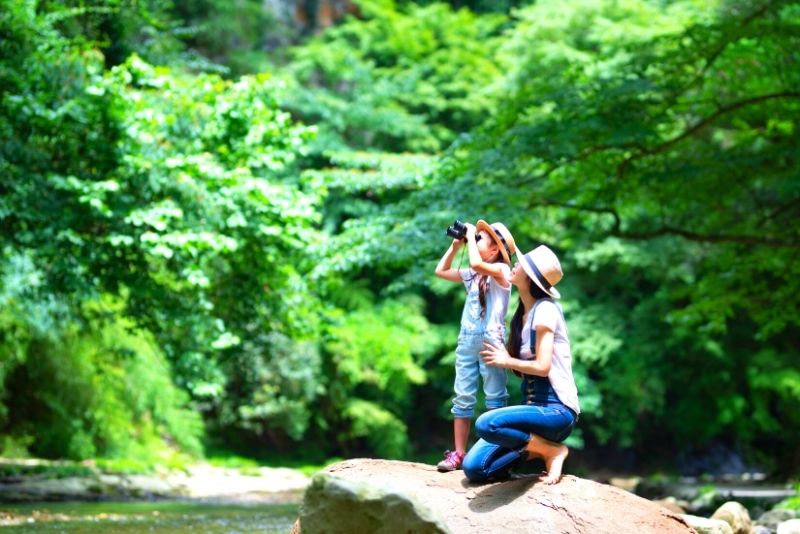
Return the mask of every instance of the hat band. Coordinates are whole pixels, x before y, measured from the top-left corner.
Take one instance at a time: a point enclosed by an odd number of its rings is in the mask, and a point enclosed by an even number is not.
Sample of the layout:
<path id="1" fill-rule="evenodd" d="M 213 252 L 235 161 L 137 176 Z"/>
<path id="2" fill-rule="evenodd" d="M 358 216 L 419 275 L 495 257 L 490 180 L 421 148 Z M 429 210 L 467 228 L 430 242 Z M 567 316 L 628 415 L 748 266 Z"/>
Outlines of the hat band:
<path id="1" fill-rule="evenodd" d="M 512 255 L 510 248 L 502 234 L 503 233 L 499 231 L 499 229 L 494 226 L 490 227 L 495 231 L 495 233 L 499 239 L 506 251 L 509 257 Z"/>
<path id="2" fill-rule="evenodd" d="M 546 279 L 539 270 L 533 261 L 529 257 L 528 255 L 524 255 L 523 257 L 527 262 L 536 277 L 542 286 L 545 290 L 549 290 L 552 286 Z"/>

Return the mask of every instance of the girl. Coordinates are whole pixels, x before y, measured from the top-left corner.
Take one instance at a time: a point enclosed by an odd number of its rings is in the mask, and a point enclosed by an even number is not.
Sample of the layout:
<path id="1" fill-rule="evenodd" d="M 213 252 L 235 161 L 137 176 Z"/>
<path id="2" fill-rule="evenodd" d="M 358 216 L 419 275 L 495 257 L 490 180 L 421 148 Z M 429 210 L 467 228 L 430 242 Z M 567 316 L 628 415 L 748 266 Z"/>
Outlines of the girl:
<path id="1" fill-rule="evenodd" d="M 516 251 L 512 235 L 501 222 L 491 225 L 480 219 L 475 227 L 468 223 L 465 237 L 469 253 L 470 269 L 453 269 L 451 265 L 455 255 L 464 242 L 455 238 L 435 269 L 436 275 L 444 279 L 465 284 L 467 295 L 462 314 L 461 327 L 456 355 L 455 395 L 451 412 L 454 416 L 454 451 L 445 451 L 445 459 L 436 466 L 442 472 L 460 469 L 465 454 L 476 397 L 479 372 L 482 377 L 487 410 L 506 406 L 507 396 L 505 370 L 497 367 L 487 368 L 478 356 L 485 340 L 502 346 L 505 332 L 504 322 L 511 288 L 510 277 L 510 258 Z"/>
<path id="2" fill-rule="evenodd" d="M 580 412 L 577 391 L 572 373 L 570 347 L 567 328 L 561 308 L 552 300 L 561 296 L 553 286 L 563 277 L 560 263 L 554 253 L 546 246 L 540 246 L 522 257 L 511 272 L 510 281 L 519 288 L 520 300 L 512 321 L 508 349 L 496 342 L 485 343 L 485 348 L 480 354 L 487 366 L 494 369 L 510 369 L 523 375 L 522 389 L 523 405 L 504 408 L 483 414 L 475 424 L 480 439 L 465 458 L 463 468 L 470 481 L 483 481 L 505 475 L 510 468 L 520 464 L 527 459 L 540 458 L 544 460 L 547 473 L 539 479 L 552 485 L 560 480 L 563 463 L 569 451 L 561 442 L 571 433 Z"/>

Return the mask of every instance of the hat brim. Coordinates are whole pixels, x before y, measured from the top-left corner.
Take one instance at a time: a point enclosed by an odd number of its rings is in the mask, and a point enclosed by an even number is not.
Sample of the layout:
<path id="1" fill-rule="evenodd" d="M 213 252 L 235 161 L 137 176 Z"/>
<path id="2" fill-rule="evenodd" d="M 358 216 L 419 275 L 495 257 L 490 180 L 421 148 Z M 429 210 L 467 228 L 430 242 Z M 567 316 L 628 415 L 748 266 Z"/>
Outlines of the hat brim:
<path id="1" fill-rule="evenodd" d="M 519 262 L 518 262 L 522 267 L 524 271 L 532 282 L 534 283 L 543 291 L 554 298 L 558 299 L 561 298 L 560 292 L 556 288 L 552 286 L 549 290 L 544 287 L 535 274 L 528 263 L 528 258 L 520 256 L 518 256 Z"/>
<path id="2" fill-rule="evenodd" d="M 511 265 L 511 261 L 505 247 L 495 231 L 486 221 L 482 220 L 478 220 L 476 224 L 476 231 L 486 231 L 498 246 L 501 254 L 506 264 Z"/>

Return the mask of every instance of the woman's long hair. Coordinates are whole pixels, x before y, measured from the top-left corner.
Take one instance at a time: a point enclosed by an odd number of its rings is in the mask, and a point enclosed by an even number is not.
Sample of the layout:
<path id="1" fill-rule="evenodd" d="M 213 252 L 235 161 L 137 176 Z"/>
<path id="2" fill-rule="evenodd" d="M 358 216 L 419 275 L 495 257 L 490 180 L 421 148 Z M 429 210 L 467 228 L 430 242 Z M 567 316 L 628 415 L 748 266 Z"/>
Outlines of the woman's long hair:
<path id="1" fill-rule="evenodd" d="M 521 298 L 520 298 L 516 309 L 512 318 L 507 347 L 507 351 L 511 357 L 519 359 L 522 342 L 521 336 L 523 327 L 524 305 Z M 553 298 L 531 280 L 529 287 L 531 296 L 537 301 L 544 298 Z M 535 353 L 535 347 L 531 347 L 531 351 Z"/>

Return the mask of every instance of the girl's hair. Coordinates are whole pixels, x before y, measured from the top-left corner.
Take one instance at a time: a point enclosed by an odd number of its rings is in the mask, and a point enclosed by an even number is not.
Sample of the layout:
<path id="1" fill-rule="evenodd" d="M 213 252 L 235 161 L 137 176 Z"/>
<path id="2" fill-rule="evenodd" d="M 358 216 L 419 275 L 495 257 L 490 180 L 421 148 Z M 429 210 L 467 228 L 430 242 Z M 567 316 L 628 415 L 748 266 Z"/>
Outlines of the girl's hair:
<path id="1" fill-rule="evenodd" d="M 521 336 L 523 327 L 524 306 L 521 297 L 518 301 L 518 305 L 512 318 L 507 349 L 510 356 L 514 358 L 519 358 L 522 342 Z M 537 301 L 544 298 L 553 298 L 531 280 L 529 285 L 530 293 Z M 535 347 L 531 347 L 531 352 L 535 351 Z"/>
<path id="2" fill-rule="evenodd" d="M 482 320 L 485 316 L 486 312 L 486 294 L 488 291 L 489 275 L 477 274 L 470 279 L 471 282 L 477 278 L 477 280 L 479 291 L 479 301 L 481 308 L 481 315 Z M 499 250 L 489 263 L 495 263 L 502 260 L 502 256 Z"/>

